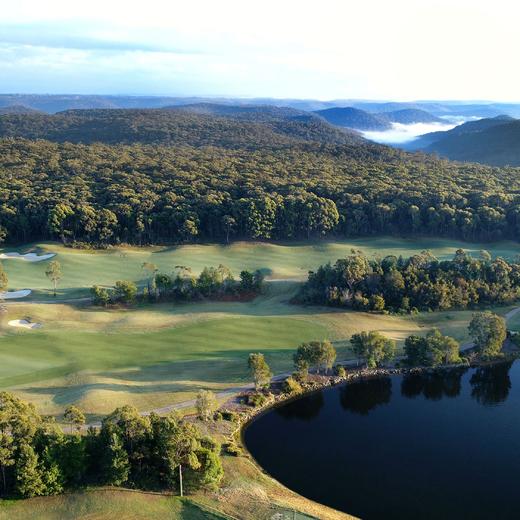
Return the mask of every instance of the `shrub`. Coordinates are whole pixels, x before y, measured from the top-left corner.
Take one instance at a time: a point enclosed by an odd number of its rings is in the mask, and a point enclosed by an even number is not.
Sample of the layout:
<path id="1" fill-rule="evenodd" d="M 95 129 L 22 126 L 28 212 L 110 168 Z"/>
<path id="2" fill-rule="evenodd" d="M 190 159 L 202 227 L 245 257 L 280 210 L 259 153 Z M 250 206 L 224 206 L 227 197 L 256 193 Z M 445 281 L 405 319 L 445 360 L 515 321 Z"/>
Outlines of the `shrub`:
<path id="1" fill-rule="evenodd" d="M 262 406 L 266 403 L 267 399 L 266 395 L 262 393 L 255 393 L 251 394 L 248 394 L 246 398 L 246 403 L 250 406 L 254 407 L 258 407 Z"/>
<path id="2" fill-rule="evenodd" d="M 231 442 L 224 445 L 224 449 L 225 453 L 229 454 L 229 455 L 237 457 L 243 455 L 243 451 L 236 443 L 232 442 Z"/>
<path id="3" fill-rule="evenodd" d="M 91 289 L 90 291 L 92 295 L 94 304 L 101 306 L 107 306 L 111 300 L 111 296 L 109 290 L 103 287 L 95 285 Z"/>
<path id="4" fill-rule="evenodd" d="M 370 299 L 370 306 L 372 310 L 377 311 L 379 312 L 384 310 L 385 308 L 385 299 L 380 295 L 373 295 Z"/>
<path id="5" fill-rule="evenodd" d="M 238 414 L 235 412 L 228 410 L 223 410 L 221 413 L 222 419 L 228 421 L 233 422 L 237 422 L 238 420 Z"/>
<path id="6" fill-rule="evenodd" d="M 122 303 L 132 303 L 135 301 L 137 294 L 137 288 L 135 284 L 130 281 L 121 280 L 116 282 L 115 287 L 115 296 L 118 301 Z"/>
<path id="7" fill-rule="evenodd" d="M 346 375 L 346 371 L 344 367 L 340 365 L 337 365 L 335 368 L 335 374 L 340 377 L 345 377 Z"/>
<path id="8" fill-rule="evenodd" d="M 283 388 L 284 393 L 291 394 L 296 394 L 301 393 L 303 389 L 301 385 L 294 377 L 290 376 L 284 381 Z"/>

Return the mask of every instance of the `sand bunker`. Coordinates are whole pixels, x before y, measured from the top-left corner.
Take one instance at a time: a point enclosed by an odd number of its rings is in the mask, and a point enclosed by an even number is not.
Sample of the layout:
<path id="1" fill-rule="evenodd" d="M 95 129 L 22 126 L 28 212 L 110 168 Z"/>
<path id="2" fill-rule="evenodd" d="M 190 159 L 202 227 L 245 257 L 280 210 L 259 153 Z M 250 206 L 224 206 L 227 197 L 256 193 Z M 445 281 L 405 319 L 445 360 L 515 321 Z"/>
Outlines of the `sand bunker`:
<path id="1" fill-rule="evenodd" d="M 38 329 L 42 327 L 42 324 L 38 323 L 33 323 L 28 321 L 24 319 L 19 319 L 21 320 L 12 320 L 8 322 L 8 325 L 14 327 L 29 329 Z"/>
<path id="2" fill-rule="evenodd" d="M 4 292 L 0 292 L 0 300 L 16 299 L 25 297 L 31 294 L 31 290 L 25 289 L 27 290 L 12 291 Z"/>
<path id="3" fill-rule="evenodd" d="M 17 259 L 29 262 L 36 262 L 45 261 L 57 255 L 53 253 L 38 255 L 35 253 L 20 254 L 16 252 L 10 253 L 0 253 L 0 259 Z"/>

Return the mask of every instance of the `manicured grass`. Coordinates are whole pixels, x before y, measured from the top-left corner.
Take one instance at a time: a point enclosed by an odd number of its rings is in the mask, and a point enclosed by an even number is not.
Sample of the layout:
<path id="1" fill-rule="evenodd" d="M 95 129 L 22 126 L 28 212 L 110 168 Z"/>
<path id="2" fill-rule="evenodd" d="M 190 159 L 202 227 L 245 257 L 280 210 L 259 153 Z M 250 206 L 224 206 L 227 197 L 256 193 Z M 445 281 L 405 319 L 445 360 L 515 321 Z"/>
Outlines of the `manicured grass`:
<path id="1" fill-rule="evenodd" d="M 229 245 L 188 245 L 171 247 L 135 248 L 116 248 L 104 251 L 85 251 L 66 248 L 57 243 L 45 243 L 19 248 L 4 248 L 2 252 L 17 251 L 23 253 L 35 251 L 40 253 L 49 252 L 58 253 L 56 258 L 62 265 L 63 277 L 59 287 L 58 298 L 74 298 L 88 295 L 88 288 L 95 284 L 112 285 L 116 280 L 125 279 L 139 282 L 143 280 L 142 262 L 153 262 L 162 271 L 171 273 L 176 265 L 190 266 L 196 274 L 205 266 L 228 265 L 237 276 L 242 269 L 262 269 L 265 274 L 273 278 L 304 279 L 308 271 L 324 263 L 349 255 L 352 249 L 358 249 L 370 256 L 391 254 L 408 256 L 429 248 L 439 258 L 450 257 L 459 246 L 476 255 L 482 249 L 487 249 L 494 255 L 512 257 L 520 252 L 519 244 L 512 242 L 502 242 L 490 244 L 463 243 L 453 240 L 427 238 L 423 239 L 405 239 L 386 237 L 377 237 L 344 241 L 320 241 L 284 244 L 239 242 Z M 51 285 L 44 275 L 46 262 L 32 263 L 6 259 L 3 263 L 9 277 L 11 290 L 28 288 L 35 290 L 32 299 L 51 298 Z"/>
<path id="2" fill-rule="evenodd" d="M 253 351 L 263 351 L 275 374 L 292 370 L 292 354 L 299 342 L 327 338 L 334 342 L 341 360 L 349 357 L 349 340 L 352 334 L 364 330 L 378 330 L 402 343 L 409 334 L 422 334 L 436 327 L 462 341 L 467 340 L 467 324 L 471 318 L 471 312 L 426 313 L 415 316 L 395 316 L 347 311 L 329 308 L 295 306 L 287 303 L 297 284 L 286 282 L 270 282 L 265 294 L 251 302 L 214 302 L 179 305 L 166 304 L 142 306 L 132 309 L 106 310 L 62 304 L 32 304 L 9 306 L 0 337 L 0 387 L 16 390 L 22 397 L 35 403 L 42 413 L 59 414 L 69 403 L 76 403 L 93 416 L 107 413 L 117 406 L 130 403 L 142 410 L 146 410 L 194 398 L 199 388 L 224 389 L 250 381 L 246 364 L 248 354 Z M 43 328 L 36 330 L 17 330 L 5 325 L 6 320 L 28 317 L 43 324 Z"/>
<path id="3" fill-rule="evenodd" d="M 126 249 L 122 256 L 119 251 L 89 252 L 66 249 L 54 244 L 44 245 L 40 251 L 57 251 L 64 272 L 62 296 L 77 296 L 95 281 L 108 284 L 119 278 L 140 279 L 142 262 L 151 260 L 165 270 L 180 264 L 191 265 L 196 269 L 224 262 L 237 271 L 243 267 L 267 269 L 276 280 L 268 282 L 265 293 L 251 302 L 203 302 L 179 305 L 167 304 L 138 306 L 130 309 L 103 309 L 65 304 L 43 304 L 19 303 L 8 306 L 8 313 L 0 316 L 0 387 L 15 390 L 24 398 L 36 403 L 41 413 L 60 414 L 69 403 L 76 403 L 94 417 L 106 413 L 117 406 L 129 403 L 146 410 L 193 398 L 200 388 L 225 389 L 249 381 L 246 364 L 248 354 L 253 351 L 263 352 L 275 373 L 291 371 L 294 348 L 303 341 L 329 339 L 335 342 L 340 360 L 349 357 L 349 340 L 352 334 L 364 330 L 377 330 L 397 340 L 401 347 L 407 335 L 425 333 L 435 327 L 461 341 L 467 341 L 467 324 L 471 318 L 471 312 L 426 313 L 415 316 L 395 316 L 345 311 L 329 308 L 295 306 L 288 303 L 300 282 L 283 280 L 284 277 L 298 278 L 308 268 L 349 253 L 351 247 L 364 248 L 371 254 L 410 254 L 428 247 L 440 256 L 453 252 L 460 244 L 446 241 L 410 241 L 382 238 L 339 243 L 323 242 L 304 245 L 236 244 L 228 247 L 198 245 L 164 249 Z M 45 263 L 32 264 L 9 259 L 5 263 L 11 280 L 25 280 L 17 288 L 30 286 L 30 282 L 48 284 L 43 274 Z M 44 324 L 42 329 L 29 331 L 6 326 L 7 320 L 26 318 Z M 493 253 L 514 254 L 512 243 L 494 247 Z"/>
<path id="4" fill-rule="evenodd" d="M 51 497 L 45 497 L 16 501 L 0 501 L 0 520 L 25 520 L 30 517 L 40 520 L 142 520 L 154 519 L 161 520 L 219 520 L 227 517 L 211 513 L 200 508 L 189 500 L 181 500 L 177 498 L 129 491 L 112 491 L 99 490 L 95 491 L 80 492 Z"/>
<path id="5" fill-rule="evenodd" d="M 246 359 L 250 351 L 264 351 L 274 368 L 289 368 L 291 352 L 300 342 L 326 337 L 326 328 L 318 324 L 287 317 L 231 317 L 193 322 L 182 326 L 145 333 L 116 332 L 112 333 L 75 332 L 70 329 L 28 331 L 9 333 L 0 341 L 0 351 L 3 361 L 0 371 L 0 386 L 5 387 L 17 386 L 20 392 L 49 413 L 56 412 L 70 402 L 78 402 L 88 413 L 106 413 L 118 405 L 130 402 L 144 409 L 193 397 L 200 387 L 216 389 L 247 381 Z"/>

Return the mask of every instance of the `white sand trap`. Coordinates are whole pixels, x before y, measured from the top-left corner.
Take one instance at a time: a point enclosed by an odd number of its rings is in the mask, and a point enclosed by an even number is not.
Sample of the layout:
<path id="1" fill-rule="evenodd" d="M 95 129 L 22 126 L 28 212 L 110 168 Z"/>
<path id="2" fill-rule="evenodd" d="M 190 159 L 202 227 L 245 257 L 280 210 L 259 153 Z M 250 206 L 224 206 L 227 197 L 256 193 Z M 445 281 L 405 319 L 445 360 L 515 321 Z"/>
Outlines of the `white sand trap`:
<path id="1" fill-rule="evenodd" d="M 31 294 L 31 290 L 26 289 L 26 290 L 15 291 L 1 292 L 0 293 L 0 300 L 3 299 L 3 300 L 12 299 L 16 299 L 25 297 Z"/>
<path id="2" fill-rule="evenodd" d="M 57 255 L 53 253 L 38 255 L 35 253 L 20 254 L 16 252 L 10 253 L 0 253 L 0 259 L 17 259 L 29 262 L 36 262 L 45 261 Z"/>
<path id="3" fill-rule="evenodd" d="M 21 320 L 12 320 L 8 322 L 8 325 L 14 327 L 29 329 L 38 329 L 42 327 L 42 324 L 38 323 L 33 323 L 28 321 L 24 319 L 19 319 Z"/>
<path id="4" fill-rule="evenodd" d="M 9 325 L 12 327 L 18 327 L 22 329 L 41 329 L 43 325 L 40 323 L 31 323 L 30 321 L 24 320 L 12 320 L 7 322 L 7 325 Z"/>

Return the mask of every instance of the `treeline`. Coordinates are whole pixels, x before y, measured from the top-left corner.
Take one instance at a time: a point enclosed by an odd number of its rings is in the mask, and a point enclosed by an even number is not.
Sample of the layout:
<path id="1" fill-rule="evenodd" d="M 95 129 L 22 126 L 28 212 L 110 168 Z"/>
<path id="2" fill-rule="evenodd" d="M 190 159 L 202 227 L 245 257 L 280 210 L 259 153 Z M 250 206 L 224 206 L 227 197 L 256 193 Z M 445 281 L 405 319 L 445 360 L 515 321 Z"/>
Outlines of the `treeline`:
<path id="1" fill-rule="evenodd" d="M 422 155 L 414 155 L 373 144 L 326 144 L 314 141 L 299 141 L 284 145 L 276 135 L 264 146 L 256 145 L 255 138 L 247 137 L 247 145 L 233 140 L 227 130 L 206 124 L 215 141 L 210 146 L 190 147 L 192 132 L 188 127 L 175 146 L 102 144 L 87 145 L 16 139 L 0 139 L 0 238 L 9 242 L 26 242 L 47 239 L 103 245 L 120 243 L 145 244 L 207 240 L 223 242 L 238 239 L 305 239 L 315 237 L 349 237 L 382 234 L 443 236 L 472 240 L 518 239 L 520 231 L 520 197 L 519 170 L 512 168 L 492 168 L 480 165 L 451 163 Z M 240 125 L 240 121 L 228 119 L 226 125 Z"/>
<path id="2" fill-rule="evenodd" d="M 437 329 L 433 329 L 423 336 L 411 335 L 405 338 L 403 355 L 398 358 L 396 341 L 376 331 L 362 331 L 351 336 L 349 350 L 357 360 L 358 365 L 362 362 L 367 368 L 374 369 L 383 367 L 394 362 L 396 366 L 412 368 L 417 367 L 430 367 L 434 368 L 461 364 L 470 358 L 488 361 L 503 358 L 502 350 L 507 337 L 507 332 L 505 320 L 490 311 L 474 313 L 468 327 L 468 331 L 473 343 L 462 356 L 460 343 L 454 338 L 443 334 Z M 318 375 L 323 367 L 325 374 L 332 368 L 335 374 L 341 377 L 346 377 L 345 365 L 335 363 L 337 353 L 334 347 L 328 340 L 302 343 L 297 349 L 293 357 L 295 372 L 283 382 L 283 391 L 289 394 L 297 394 L 303 391 L 302 384 L 308 380 L 310 369 Z M 257 391 L 269 389 L 272 373 L 262 354 L 258 353 L 249 355 L 248 365 Z M 262 393 L 257 393 L 249 396 L 248 404 L 255 406 L 263 404 Z"/>
<path id="3" fill-rule="evenodd" d="M 90 289 L 95 304 L 105 306 L 112 304 L 132 304 L 137 300 L 154 302 L 159 301 L 192 301 L 204 299 L 245 298 L 252 297 L 262 292 L 264 277 L 260 270 L 253 272 L 246 270 L 240 272 L 239 280 L 235 279 L 230 269 L 221 264 L 217 267 L 205 267 L 197 277 L 193 275 L 190 268 L 186 266 L 177 266 L 174 274 L 161 273 L 155 264 L 146 262 L 142 266 L 146 276 L 146 284 L 140 292 L 135 282 L 125 280 L 117 281 L 114 287 L 110 288 L 95 285 Z"/>
<path id="4" fill-rule="evenodd" d="M 153 413 L 147 417 L 141 416 L 134 407 L 126 406 L 117 409 L 103 420 L 99 431 L 91 428 L 86 435 L 80 435 L 79 430 L 85 419 L 81 411 L 74 407 L 69 407 L 64 418 L 71 426 L 71 433 L 66 433 L 52 420 L 37 414 L 33 405 L 26 403 L 9 393 L 0 392 L 0 463 L 2 496 L 32 497 L 58 494 L 66 490 L 88 485 L 105 485 L 122 486 L 144 489 L 179 491 L 181 472 L 185 491 L 218 485 L 223 475 L 219 454 L 221 446 L 211 438 L 202 436 L 198 428 L 174 414 L 162 417 Z"/>
<path id="5" fill-rule="evenodd" d="M 427 251 L 406 259 L 394 256 L 388 256 L 382 259 L 369 259 L 359 252 L 338 260 L 334 265 L 328 264 L 321 266 L 314 272 L 310 272 L 307 281 L 301 289 L 295 300 L 300 303 L 333 305 L 363 310 L 402 312 L 406 313 L 416 310 L 437 310 L 474 308 L 479 305 L 506 304 L 516 301 L 520 296 L 520 264 L 499 258 L 492 260 L 488 252 L 482 251 L 478 260 L 459 248 L 451 260 L 440 261 Z"/>

